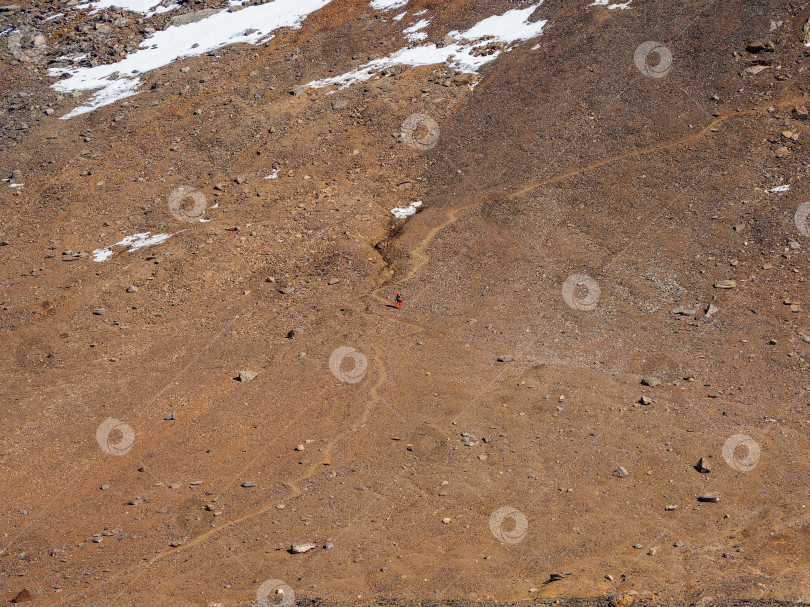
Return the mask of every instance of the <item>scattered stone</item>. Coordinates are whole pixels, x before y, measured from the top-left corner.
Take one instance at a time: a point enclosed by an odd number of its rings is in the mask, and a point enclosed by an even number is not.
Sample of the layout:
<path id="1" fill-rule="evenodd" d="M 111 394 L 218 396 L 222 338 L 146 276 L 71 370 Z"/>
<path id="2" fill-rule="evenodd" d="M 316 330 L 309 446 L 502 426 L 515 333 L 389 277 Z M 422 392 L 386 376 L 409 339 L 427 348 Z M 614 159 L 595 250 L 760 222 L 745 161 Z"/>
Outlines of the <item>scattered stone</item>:
<path id="1" fill-rule="evenodd" d="M 286 295 L 291 294 L 295 291 L 294 287 L 288 286 L 280 289 L 279 288 L 279 292 Z"/>
<path id="2" fill-rule="evenodd" d="M 612 472 L 612 475 L 618 478 L 625 478 L 629 476 L 629 472 L 622 466 L 620 466 Z"/>
<path id="3" fill-rule="evenodd" d="M 165 417 L 164 415 L 164 420 L 169 421 L 175 420 L 175 414 L 173 413 L 166 413 Z"/>
<path id="4" fill-rule="evenodd" d="M 647 554 L 651 556 L 655 556 L 657 553 L 659 549 L 658 547 L 654 547 L 650 549 Z"/>
<path id="5" fill-rule="evenodd" d="M 291 545 L 290 552 L 294 554 L 304 553 L 317 547 L 316 543 L 308 542 L 303 542 L 301 543 L 294 543 Z"/>
<path id="6" fill-rule="evenodd" d="M 258 374 L 257 372 L 249 370 L 239 370 L 239 382 L 249 382 L 256 378 Z"/>
<path id="7" fill-rule="evenodd" d="M 447 517 L 446 517 L 442 519 L 442 523 L 445 524 L 450 524 L 451 522 L 451 518 Z"/>
<path id="8" fill-rule="evenodd" d="M 788 242 L 788 248 L 791 250 L 798 250 L 801 248 L 801 244 L 798 241 L 792 240 Z"/>
<path id="9" fill-rule="evenodd" d="M 488 455 L 484 454 L 479 454 L 478 457 L 479 461 L 485 461 L 487 458 L 488 460 Z"/>
<path id="10" fill-rule="evenodd" d="M 677 315 L 686 316 L 695 316 L 697 312 L 697 309 L 693 309 L 678 307 L 671 310 L 670 313 Z"/>
<path id="11" fill-rule="evenodd" d="M 512 362 L 516 359 L 513 356 L 509 355 L 502 355 L 497 358 L 498 362 Z"/>
<path id="12" fill-rule="evenodd" d="M 181 487 L 182 486 L 181 483 L 177 482 L 170 482 L 167 486 L 171 489 L 177 489 Z"/>
<path id="13" fill-rule="evenodd" d="M 182 542 L 179 540 L 175 540 L 171 542 L 170 543 L 170 547 L 178 547 L 182 545 Z"/>
<path id="14" fill-rule="evenodd" d="M 295 447 L 295 450 L 300 452 L 305 450 L 305 446 L 302 444 L 300 444 Z"/>
<path id="15" fill-rule="evenodd" d="M 333 110 L 339 110 L 344 108 L 348 105 L 348 101 L 344 99 L 340 99 L 332 102 L 331 106 Z"/>
<path id="16" fill-rule="evenodd" d="M 304 328 L 294 328 L 289 331 L 286 336 L 289 340 L 304 333 Z"/>
<path id="17" fill-rule="evenodd" d="M 604 576 L 607 581 L 611 581 L 611 583 L 614 579 L 612 575 L 608 574 L 607 574 Z"/>
<path id="18" fill-rule="evenodd" d="M 104 491 L 110 488 L 110 485 L 106 483 L 100 487 L 100 490 Z"/>
<path id="19" fill-rule="evenodd" d="M 720 289 L 731 289 L 736 287 L 736 280 L 721 280 L 714 284 L 714 287 Z"/>
<path id="20" fill-rule="evenodd" d="M 327 284 L 330 286 L 338 284 L 340 281 L 340 279 L 336 278 L 332 278 L 328 280 Z"/>
<path id="21" fill-rule="evenodd" d="M 791 115 L 794 119 L 803 120 L 808 120 L 808 109 L 804 106 L 797 106 L 792 109 Z M 810 23 L 810 19 L 808 22 Z"/>
<path id="22" fill-rule="evenodd" d="M 643 405 L 647 406 L 652 404 L 652 400 L 646 396 L 642 395 L 639 400 L 638 402 Z"/>
<path id="23" fill-rule="evenodd" d="M 710 473 L 711 469 L 709 462 L 705 458 L 701 457 L 698 461 L 696 465 L 694 466 L 697 471 L 701 473 Z"/>
<path id="24" fill-rule="evenodd" d="M 306 88 L 300 85 L 296 85 L 291 88 L 290 94 L 294 96 L 299 96 L 305 92 Z"/>
<path id="25" fill-rule="evenodd" d="M 139 290 L 137 286 L 133 285 L 131 285 L 126 288 L 126 292 L 129 293 L 135 293 Z"/>
<path id="26" fill-rule="evenodd" d="M 685 544 L 683 541 L 679 540 L 675 542 L 674 542 L 673 546 L 676 547 L 681 547 L 685 545 Z"/>
<path id="27" fill-rule="evenodd" d="M 208 17 L 218 12 L 218 9 L 211 8 L 209 9 L 204 9 L 183 14 L 172 17 L 170 21 L 173 26 L 178 26 L 185 25 L 199 21 Z"/>
<path id="28" fill-rule="evenodd" d="M 759 53 L 763 51 L 769 52 L 773 52 L 774 48 L 773 44 L 770 40 L 766 39 L 757 39 L 749 42 L 748 43 L 745 50 L 751 53 L 755 54 Z"/>
<path id="29" fill-rule="evenodd" d="M 778 158 L 786 157 L 790 155 L 790 150 L 785 146 L 780 146 L 774 150 L 774 155 Z"/>
<path id="30" fill-rule="evenodd" d="M 245 181 L 245 177 L 243 176 L 238 176 L 234 179 L 236 183 L 241 185 Z"/>
<path id="31" fill-rule="evenodd" d="M 705 310 L 705 317 L 710 318 L 720 310 L 715 306 L 716 305 L 710 303 Z"/>
<path id="32" fill-rule="evenodd" d="M 33 599 L 32 593 L 26 589 L 22 589 L 12 600 L 11 598 L 11 603 L 17 604 L 29 601 Z"/>
<path id="33" fill-rule="evenodd" d="M 656 387 L 660 385 L 662 381 L 658 378 L 650 376 L 644 377 L 641 381 L 641 385 L 652 387 Z"/>
<path id="34" fill-rule="evenodd" d="M 764 65 L 759 64 L 757 65 L 753 65 L 744 69 L 744 71 L 752 75 L 755 75 L 768 68 L 770 66 Z"/>
<path id="35" fill-rule="evenodd" d="M 719 502 L 719 495 L 715 493 L 706 493 L 702 494 L 697 498 L 699 502 L 714 503 Z"/>
<path id="36" fill-rule="evenodd" d="M 637 543 L 633 545 L 634 550 L 635 549 L 643 549 L 643 545 L 638 543 Z"/>
<path id="37" fill-rule="evenodd" d="M 106 314 L 106 309 L 102 308 L 98 308 L 93 311 L 93 315 L 98 315 L 100 316 Z"/>
<path id="38" fill-rule="evenodd" d="M 559 573 L 552 573 L 549 578 L 548 583 L 561 580 L 565 578 L 565 574 Z"/>
<path id="39" fill-rule="evenodd" d="M 256 483 L 255 482 L 245 481 L 247 482 L 243 482 L 241 486 L 245 488 L 255 487 L 256 485 Z"/>
<path id="40" fill-rule="evenodd" d="M 667 505 L 665 508 L 666 511 L 672 511 L 676 510 L 678 506 L 673 504 L 671 505 Z"/>

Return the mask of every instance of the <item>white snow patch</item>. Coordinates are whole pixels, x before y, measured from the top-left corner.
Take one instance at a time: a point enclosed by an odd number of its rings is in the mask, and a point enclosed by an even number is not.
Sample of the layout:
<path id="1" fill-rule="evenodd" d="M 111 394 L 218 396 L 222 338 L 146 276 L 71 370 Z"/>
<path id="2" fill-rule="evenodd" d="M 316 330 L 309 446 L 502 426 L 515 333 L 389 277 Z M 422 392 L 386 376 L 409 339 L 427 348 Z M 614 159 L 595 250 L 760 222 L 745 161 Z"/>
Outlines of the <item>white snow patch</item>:
<path id="1" fill-rule="evenodd" d="M 7 33 L 11 31 L 12 31 L 13 28 L 9 28 L 1 32 L 0 33 L 0 37 L 1 37 Z"/>
<path id="2" fill-rule="evenodd" d="M 475 73 L 482 66 L 492 61 L 499 56 L 500 50 L 488 55 L 475 56 L 475 50 L 492 42 L 502 42 L 509 45 L 535 37 L 541 34 L 547 20 L 529 22 L 529 18 L 542 3 L 542 0 L 524 9 L 513 9 L 503 14 L 489 17 L 481 21 L 465 32 L 452 31 L 448 35 L 457 41 L 441 48 L 433 44 L 401 49 L 386 57 L 368 62 L 357 69 L 335 77 L 308 83 L 309 87 L 318 88 L 334 85 L 344 88 L 354 83 L 368 80 L 381 70 L 396 65 L 419 66 L 438 64 L 448 62 L 450 67 L 465 73 Z M 465 45 L 462 41 L 469 41 Z"/>
<path id="3" fill-rule="evenodd" d="M 44 19 L 44 22 L 46 22 L 57 19 L 65 15 L 63 14 L 65 13 L 57 13 Z"/>
<path id="4" fill-rule="evenodd" d="M 277 179 L 279 173 L 279 169 L 275 168 L 277 169 L 273 169 L 273 172 L 269 175 L 264 178 L 266 179 Z"/>
<path id="5" fill-rule="evenodd" d="M 399 21 L 403 19 L 407 14 L 407 10 L 406 12 L 401 13 L 393 18 L 394 21 Z"/>
<path id="6" fill-rule="evenodd" d="M 111 247 L 122 246 L 129 246 L 128 252 L 135 251 L 139 249 L 161 243 L 168 239 L 173 234 L 159 234 L 151 235 L 150 231 L 131 235 L 114 244 L 104 248 L 94 250 L 92 254 L 94 261 L 101 262 L 108 260 L 114 253 Z"/>
<path id="7" fill-rule="evenodd" d="M 596 0 L 588 6 L 606 6 L 609 10 L 622 9 L 629 9 L 631 4 L 632 0 L 628 0 L 628 1 L 624 3 L 610 4 L 611 0 Z"/>
<path id="8" fill-rule="evenodd" d="M 394 216 L 400 219 L 403 219 L 415 214 L 418 208 L 422 206 L 422 201 L 416 201 L 411 203 L 408 207 L 401 207 L 395 208 L 390 211 Z"/>
<path id="9" fill-rule="evenodd" d="M 777 193 L 786 192 L 790 190 L 790 186 L 789 184 L 785 184 L 785 185 L 775 187 L 771 189 L 765 190 L 766 193 Z"/>
<path id="10" fill-rule="evenodd" d="M 80 9 L 90 8 L 94 11 L 115 7 L 134 12 L 142 13 L 148 17 L 169 11 L 177 8 L 178 4 L 174 3 L 169 6 L 163 6 L 160 0 L 97 0 L 74 7 Z"/>
<path id="11" fill-rule="evenodd" d="M 409 41 L 417 41 L 427 39 L 427 32 L 420 32 L 417 30 L 423 29 L 429 25 L 430 21 L 429 19 L 422 19 L 410 26 L 403 31 Z"/>
<path id="12" fill-rule="evenodd" d="M 427 9 L 423 9 L 414 13 L 414 16 L 419 16 L 426 13 L 427 11 Z"/>
<path id="13" fill-rule="evenodd" d="M 142 42 L 138 50 L 116 63 L 85 68 L 53 68 L 49 70 L 50 75 L 57 77 L 64 73 L 71 76 L 52 85 L 55 90 L 67 93 L 77 91 L 99 89 L 85 105 L 78 106 L 61 119 L 69 119 L 135 94 L 141 82 L 137 75 L 163 67 L 180 58 L 198 56 L 230 44 L 243 43 L 257 44 L 271 39 L 274 31 L 282 27 L 299 28 L 306 17 L 328 4 L 333 0 L 275 0 L 266 4 L 250 6 L 235 12 L 221 11 L 199 21 L 179 26 L 171 26 L 152 35 L 149 39 Z M 134 0 L 128 0 L 125 4 L 139 4 Z M 152 0 L 140 4 L 149 4 Z"/>
<path id="14" fill-rule="evenodd" d="M 402 7 L 407 4 L 409 0 L 372 0 L 369 5 L 376 10 L 391 10 Z"/>
<path id="15" fill-rule="evenodd" d="M 14 188 L 20 188 L 24 186 L 24 184 L 20 184 L 22 183 L 18 184 L 9 184 L 9 187 Z"/>

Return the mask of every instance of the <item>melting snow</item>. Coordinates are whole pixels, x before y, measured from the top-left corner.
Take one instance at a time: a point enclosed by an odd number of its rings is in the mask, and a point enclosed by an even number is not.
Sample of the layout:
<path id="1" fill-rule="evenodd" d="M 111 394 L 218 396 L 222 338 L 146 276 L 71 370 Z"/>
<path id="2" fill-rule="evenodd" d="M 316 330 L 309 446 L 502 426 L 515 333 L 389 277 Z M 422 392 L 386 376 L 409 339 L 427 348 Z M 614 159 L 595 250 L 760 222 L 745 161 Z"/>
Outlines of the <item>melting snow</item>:
<path id="1" fill-rule="evenodd" d="M 620 9 L 629 9 L 631 4 L 632 0 L 628 0 L 628 1 L 624 3 L 610 4 L 611 0 L 596 0 L 588 6 L 607 6 L 607 8 L 611 10 Z"/>
<path id="2" fill-rule="evenodd" d="M 789 184 L 785 184 L 785 185 L 775 187 L 771 189 L 765 190 L 766 193 L 777 193 L 786 192 L 790 190 L 790 186 Z"/>
<path id="3" fill-rule="evenodd" d="M 391 10 L 402 7 L 407 4 L 409 0 L 373 0 L 369 3 L 371 7 L 377 10 Z"/>
<path id="4" fill-rule="evenodd" d="M 393 18 L 394 21 L 399 21 L 403 19 L 407 14 L 407 10 L 406 12 L 401 13 Z"/>
<path id="5" fill-rule="evenodd" d="M 421 19 L 421 20 L 402 31 L 406 36 L 408 40 L 413 41 L 423 40 L 427 38 L 427 32 L 419 32 L 418 30 L 425 28 L 430 23 L 430 19 Z"/>
<path id="6" fill-rule="evenodd" d="M 298 28 L 308 15 L 328 4 L 332 0 L 275 0 L 266 4 L 250 6 L 234 12 L 223 10 L 199 21 L 179 26 L 172 26 L 156 33 L 142 43 L 138 50 L 116 63 L 86 68 L 53 68 L 49 71 L 51 76 L 59 76 L 64 72 L 71 76 L 52 85 L 56 91 L 65 92 L 99 89 L 86 104 L 77 107 L 61 118 L 67 119 L 115 102 L 135 94 L 141 82 L 137 75 L 165 66 L 179 58 L 201 55 L 229 44 L 265 42 L 273 37 L 272 32 L 283 27 Z M 148 3 L 154 5 L 154 0 L 104 0 L 93 5 L 98 6 L 110 4 L 145 7 Z"/>
<path id="7" fill-rule="evenodd" d="M 97 11 L 106 8 L 117 7 L 128 11 L 141 13 L 148 16 L 166 12 L 172 10 L 178 6 L 178 3 L 173 3 L 168 6 L 164 6 L 160 0 L 98 0 L 75 7 L 81 9 L 86 8 L 90 8 Z"/>
<path id="8" fill-rule="evenodd" d="M 163 242 L 173 235 L 171 234 L 156 234 L 150 236 L 151 232 L 144 232 L 131 235 L 114 244 L 104 248 L 94 250 L 92 254 L 94 261 L 101 262 L 108 260 L 114 253 L 111 247 L 120 246 L 129 246 L 128 252 L 135 251 L 144 247 L 158 244 Z"/>
<path id="9" fill-rule="evenodd" d="M 542 1 L 523 9 L 513 9 L 501 15 L 494 15 L 481 21 L 465 32 L 452 31 L 448 35 L 456 41 L 443 47 L 438 47 L 434 44 L 417 46 L 412 48 L 404 48 L 386 57 L 368 62 L 356 70 L 331 78 L 310 82 L 308 86 L 318 88 L 334 85 L 340 85 L 344 88 L 356 82 L 368 80 L 381 70 L 396 65 L 420 66 L 438 64 L 448 61 L 450 66 L 461 72 L 474 73 L 483 65 L 492 61 L 499 55 L 500 50 L 488 55 L 476 55 L 477 49 L 493 42 L 502 42 L 508 45 L 540 35 L 547 21 L 530 22 L 529 18 L 542 3 Z"/>
<path id="10" fill-rule="evenodd" d="M 403 219 L 415 214 L 418 208 L 422 206 L 422 201 L 416 201 L 411 203 L 408 207 L 401 207 L 395 208 L 390 211 L 394 216 L 400 219 Z"/>

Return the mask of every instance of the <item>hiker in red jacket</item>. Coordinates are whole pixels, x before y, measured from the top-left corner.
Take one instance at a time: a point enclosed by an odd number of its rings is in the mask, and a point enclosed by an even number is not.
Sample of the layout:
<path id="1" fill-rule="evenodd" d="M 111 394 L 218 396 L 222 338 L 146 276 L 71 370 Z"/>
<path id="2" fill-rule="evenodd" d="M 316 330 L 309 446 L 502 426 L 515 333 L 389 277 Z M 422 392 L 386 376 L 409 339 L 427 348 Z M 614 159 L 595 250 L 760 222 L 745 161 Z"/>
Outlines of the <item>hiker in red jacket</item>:
<path id="1" fill-rule="evenodd" d="M 397 309 L 402 309 L 402 305 L 403 299 L 400 292 L 397 292 L 395 300 Z"/>

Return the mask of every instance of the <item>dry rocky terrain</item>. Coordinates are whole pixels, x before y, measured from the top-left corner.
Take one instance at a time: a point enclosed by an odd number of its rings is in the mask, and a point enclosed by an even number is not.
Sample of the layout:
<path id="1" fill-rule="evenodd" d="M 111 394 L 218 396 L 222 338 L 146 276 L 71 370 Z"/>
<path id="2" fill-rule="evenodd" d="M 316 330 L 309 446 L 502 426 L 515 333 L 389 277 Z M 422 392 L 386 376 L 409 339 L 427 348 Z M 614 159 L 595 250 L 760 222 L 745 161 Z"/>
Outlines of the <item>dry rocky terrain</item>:
<path id="1" fill-rule="evenodd" d="M 263 44 L 233 44 L 144 73 L 136 95 L 65 120 L 92 92 L 60 93 L 55 69 L 118 63 L 153 33 L 211 16 L 229 3 L 194 0 L 153 16 L 113 7 L 94 12 L 76 2 L 18 2 L 0 14 L 0 201 L 0 600 L 59 606 L 438 605 L 770 605 L 810 601 L 810 238 L 809 3 L 632 0 L 626 9 L 567 0 L 544 0 L 531 19 L 548 20 L 542 35 L 513 45 L 491 42 L 479 52 L 499 55 L 473 75 L 444 64 L 393 68 L 344 88 L 307 86 L 415 44 L 402 37 L 413 13 L 427 9 L 426 43 L 450 44 L 446 34 L 532 3 L 507 0 L 412 0 L 399 10 L 376 10 L 365 0 L 334 0 Z M 147 232 L 172 236 L 134 251 L 115 242 Z M 390 212 L 418 201 L 418 212 L 402 219 Z"/>

